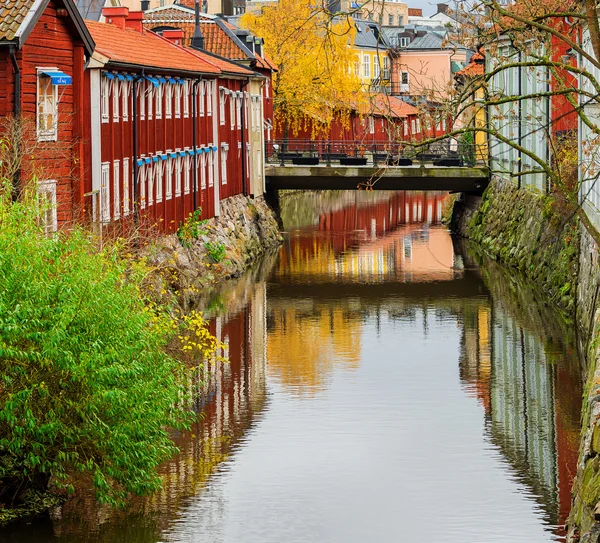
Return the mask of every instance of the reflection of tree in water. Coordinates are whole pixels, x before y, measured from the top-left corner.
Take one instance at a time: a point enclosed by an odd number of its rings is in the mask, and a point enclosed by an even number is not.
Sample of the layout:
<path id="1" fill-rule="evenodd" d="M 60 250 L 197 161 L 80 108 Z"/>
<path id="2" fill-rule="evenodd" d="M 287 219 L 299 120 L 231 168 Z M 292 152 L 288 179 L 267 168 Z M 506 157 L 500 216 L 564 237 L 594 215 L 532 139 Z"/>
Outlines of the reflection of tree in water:
<path id="1" fill-rule="evenodd" d="M 356 370 L 360 363 L 360 333 L 363 320 L 359 308 L 350 305 L 314 304 L 310 301 L 288 300 L 287 303 L 276 304 L 270 303 L 267 320 L 267 355 L 270 374 L 276 375 L 283 385 L 296 392 L 312 394 L 323 388 L 331 372 L 337 367 Z"/>
<path id="2" fill-rule="evenodd" d="M 563 524 L 570 509 L 570 491 L 577 460 L 581 387 L 576 354 L 569 342 L 565 343 L 563 330 L 555 324 L 556 317 L 541 309 L 525 288 L 506 278 L 505 274 L 491 263 L 483 267 L 485 282 L 492 292 L 492 299 L 464 306 L 462 313 L 462 327 L 460 377 L 468 392 L 479 399 L 485 410 L 486 427 L 490 440 L 500 451 L 520 482 L 527 486 L 540 506 L 549 525 L 556 526 Z M 564 535 L 561 528 L 555 528 L 556 535 Z"/>

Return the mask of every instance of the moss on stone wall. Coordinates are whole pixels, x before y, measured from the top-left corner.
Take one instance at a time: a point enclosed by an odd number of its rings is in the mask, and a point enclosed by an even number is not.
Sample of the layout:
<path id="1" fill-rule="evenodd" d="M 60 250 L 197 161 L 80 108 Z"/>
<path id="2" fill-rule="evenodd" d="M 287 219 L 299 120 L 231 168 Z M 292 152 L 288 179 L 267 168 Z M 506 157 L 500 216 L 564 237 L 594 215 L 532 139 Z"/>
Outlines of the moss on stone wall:
<path id="1" fill-rule="evenodd" d="M 553 202 L 552 196 L 538 195 L 527 189 L 519 189 L 512 183 L 496 180 L 490 183 L 479 205 L 472 214 L 464 214 L 465 220 L 457 225 L 460 234 L 474 241 L 490 256 L 506 265 L 517 269 L 535 283 L 536 287 L 545 293 L 546 299 L 570 315 L 574 315 L 575 305 L 579 239 L 577 221 L 568 213 L 562 213 Z"/>

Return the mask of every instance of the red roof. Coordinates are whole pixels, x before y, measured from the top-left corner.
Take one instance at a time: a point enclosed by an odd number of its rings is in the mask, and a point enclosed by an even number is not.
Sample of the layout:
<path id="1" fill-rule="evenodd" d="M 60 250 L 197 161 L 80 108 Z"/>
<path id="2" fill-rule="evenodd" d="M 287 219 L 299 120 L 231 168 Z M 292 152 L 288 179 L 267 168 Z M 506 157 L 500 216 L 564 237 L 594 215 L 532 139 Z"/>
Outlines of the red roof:
<path id="1" fill-rule="evenodd" d="M 418 109 L 400 99 L 400 98 L 383 94 L 377 94 L 371 98 L 372 112 L 374 115 L 383 116 L 388 116 L 396 118 L 405 118 L 411 115 L 418 115 Z"/>
<path id="2" fill-rule="evenodd" d="M 152 32 L 146 31 L 142 33 L 129 29 L 122 29 L 112 24 L 101 23 L 90 21 L 85 21 L 96 44 L 96 51 L 109 58 L 111 62 L 150 68 L 166 69 L 171 71 L 196 72 L 211 74 L 218 74 L 222 72 L 216 64 L 196 55 L 190 55 L 187 50 L 176 45 Z"/>
<path id="3" fill-rule="evenodd" d="M 250 75 L 254 74 L 254 72 L 239 65 L 222 58 L 216 57 L 200 51 L 190 48 L 186 48 L 186 51 L 203 60 L 212 64 L 220 69 L 221 71 L 229 74 Z"/>
<path id="4" fill-rule="evenodd" d="M 408 16 L 413 16 L 422 17 L 422 9 L 420 8 L 408 8 Z"/>
<path id="5" fill-rule="evenodd" d="M 481 76 L 484 74 L 484 64 L 472 63 L 456 73 L 455 75 L 460 75 L 468 77 L 472 77 Z"/>

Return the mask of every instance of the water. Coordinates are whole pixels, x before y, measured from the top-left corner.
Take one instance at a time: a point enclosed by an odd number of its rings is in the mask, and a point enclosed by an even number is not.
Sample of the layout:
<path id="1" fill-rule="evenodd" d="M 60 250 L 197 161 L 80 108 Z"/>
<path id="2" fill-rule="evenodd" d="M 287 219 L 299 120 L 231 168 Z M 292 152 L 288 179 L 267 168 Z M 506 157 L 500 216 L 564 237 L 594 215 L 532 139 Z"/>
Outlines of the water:
<path id="1" fill-rule="evenodd" d="M 491 263 L 480 268 L 473 253 L 457 248 L 440 222 L 445 194 L 344 193 L 306 194 L 284 202 L 283 215 L 289 234 L 280 255 L 236 284 L 229 284 L 208 304 L 216 310 L 211 329 L 226 342 L 229 365 L 208 365 L 203 372 L 204 419 L 189 432 L 176 437 L 182 453 L 163 467 L 165 489 L 121 513 L 95 507 L 90 497 L 83 494 L 47 519 L 6 530 L 0 541 L 63 542 L 298 542 L 544 542 L 563 539 L 562 526 L 570 507 L 570 488 L 577 461 L 581 383 L 577 352 L 560 322 L 537 305 L 528 290 Z"/>

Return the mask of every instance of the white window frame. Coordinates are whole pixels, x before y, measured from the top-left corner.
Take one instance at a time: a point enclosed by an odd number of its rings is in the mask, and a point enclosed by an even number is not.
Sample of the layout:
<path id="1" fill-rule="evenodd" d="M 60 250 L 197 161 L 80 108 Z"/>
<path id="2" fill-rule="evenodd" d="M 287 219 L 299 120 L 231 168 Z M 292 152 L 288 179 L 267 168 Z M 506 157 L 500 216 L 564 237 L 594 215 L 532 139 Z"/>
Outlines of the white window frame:
<path id="1" fill-rule="evenodd" d="M 51 78 L 43 73 L 43 71 L 57 70 L 57 68 L 37 68 L 36 89 L 36 123 L 37 137 L 38 141 L 57 141 L 58 137 L 58 85 L 53 84 Z M 40 130 L 41 108 L 40 84 L 41 78 L 47 78 L 49 82 L 51 92 L 51 96 L 47 101 L 46 105 L 50 106 L 51 113 L 43 113 L 48 116 L 52 119 L 52 129 Z"/>
<path id="2" fill-rule="evenodd" d="M 147 167 L 144 154 L 139 157 L 142 161 L 142 165 L 138 168 L 139 193 L 140 200 L 139 204 L 141 209 L 145 209 L 146 205 L 146 189 Z"/>
<path id="3" fill-rule="evenodd" d="M 145 120 L 146 115 L 146 98 L 147 84 L 146 80 L 142 79 L 139 83 L 138 100 L 139 98 L 139 112 L 140 120 Z"/>
<path id="4" fill-rule="evenodd" d="M 206 189 L 206 170 L 208 162 L 208 153 L 203 152 L 198 163 L 199 164 L 201 165 L 200 177 L 201 181 L 201 189 L 204 190 Z"/>
<path id="5" fill-rule="evenodd" d="M 244 101 L 243 93 L 237 96 L 236 106 L 237 104 L 236 111 L 236 121 L 237 129 L 241 129 L 241 118 Z"/>
<path id="6" fill-rule="evenodd" d="M 45 180 L 38 183 L 38 197 L 40 201 L 40 204 L 49 205 L 50 217 L 50 221 L 48 221 L 48 217 L 47 210 L 44 210 L 43 221 L 43 226 L 45 234 L 50 234 L 56 232 L 58 228 L 57 213 L 57 180 Z"/>
<path id="7" fill-rule="evenodd" d="M 190 194 L 191 182 L 191 169 L 193 166 L 193 157 L 186 153 L 186 156 L 184 158 L 184 195 Z M 189 148 L 186 148 L 184 150 L 188 152 Z"/>
<path id="8" fill-rule="evenodd" d="M 113 106 L 112 118 L 113 122 L 119 122 L 119 105 L 120 97 L 121 81 L 117 79 L 115 74 L 115 78 L 113 81 L 113 94 L 112 98 Z"/>
<path id="9" fill-rule="evenodd" d="M 268 78 L 265 82 L 265 87 L 264 85 L 265 91 L 265 98 L 269 99 L 270 87 L 270 81 Z"/>
<path id="10" fill-rule="evenodd" d="M 165 200 L 171 200 L 173 196 L 173 178 L 174 162 L 170 155 L 171 151 L 167 151 L 168 157 L 166 161 L 165 171 L 166 175 L 165 186 L 166 184 L 165 193 Z"/>
<path id="11" fill-rule="evenodd" d="M 113 189 L 112 193 L 113 197 L 113 215 L 115 220 L 121 219 L 120 218 L 120 160 L 114 160 L 113 165 Z"/>
<path id="12" fill-rule="evenodd" d="M 184 82 L 183 89 L 183 114 L 184 118 L 189 118 L 189 108 L 190 84 L 190 80 L 186 79 Z"/>
<path id="13" fill-rule="evenodd" d="M 375 132 L 375 120 L 373 116 L 369 116 L 368 119 L 369 134 L 374 134 Z"/>
<path id="14" fill-rule="evenodd" d="M 155 197 L 155 201 L 157 204 L 163 202 L 163 172 L 164 164 L 166 161 L 159 157 L 164 153 L 159 151 L 157 154 L 159 158 L 155 166 L 155 184 L 156 188 Z"/>
<path id="15" fill-rule="evenodd" d="M 111 215 L 110 210 L 110 162 L 105 162 L 101 164 L 101 173 L 100 196 L 100 203 L 101 211 L 100 215 L 102 223 L 109 223 Z"/>
<path id="16" fill-rule="evenodd" d="M 179 154 L 179 151 L 177 151 L 177 156 L 175 159 L 175 197 L 180 197 L 182 192 L 182 171 L 183 161 L 185 157 L 181 157 Z"/>
<path id="17" fill-rule="evenodd" d="M 173 86 L 169 81 L 165 85 L 166 92 L 165 93 L 165 119 L 172 119 L 172 113 L 173 91 Z"/>
<path id="18" fill-rule="evenodd" d="M 221 146 L 221 184 L 226 186 L 227 182 L 227 161 L 229 146 L 227 143 L 222 143 Z"/>
<path id="19" fill-rule="evenodd" d="M 368 80 L 371 76 L 371 59 L 370 55 L 366 54 L 363 54 L 363 77 Z"/>
<path id="20" fill-rule="evenodd" d="M 122 82 L 122 87 L 121 91 L 122 95 L 122 118 L 125 123 L 129 120 L 129 97 L 130 93 L 131 85 L 130 81 L 126 80 Z"/>
<path id="21" fill-rule="evenodd" d="M 421 133 L 421 122 L 419 118 L 417 118 L 416 121 L 416 131 L 417 133 Z"/>
<path id="22" fill-rule="evenodd" d="M 206 104 L 206 115 L 208 116 L 212 116 L 213 114 L 213 88 L 214 82 L 212 81 L 207 81 L 206 84 L 207 103 Z"/>
<path id="23" fill-rule="evenodd" d="M 155 90 L 156 101 L 155 110 L 155 119 L 162 119 L 163 111 L 163 87 L 160 82 L 159 85 Z"/>
<path id="24" fill-rule="evenodd" d="M 236 126 L 236 118 L 237 98 L 237 94 L 236 94 L 231 93 L 229 97 L 229 101 L 230 107 L 229 106 L 230 114 L 230 124 L 231 130 L 234 130 Z"/>
<path id="25" fill-rule="evenodd" d="M 146 166 L 147 170 L 147 177 L 146 175 L 148 186 L 147 198 L 147 202 L 148 208 L 154 204 L 154 196 L 155 176 L 155 172 L 160 162 L 154 162 L 152 156 L 150 163 Z"/>
<path id="26" fill-rule="evenodd" d="M 219 90 L 219 125 L 225 125 L 225 102 L 227 94 L 227 89 L 220 87 Z"/>
<path id="27" fill-rule="evenodd" d="M 206 154 L 208 154 L 208 186 L 209 188 L 214 186 L 214 152 L 212 149 L 212 144 L 209 144 L 210 148 L 210 151 Z"/>
<path id="28" fill-rule="evenodd" d="M 199 100 L 199 115 L 204 117 L 205 113 L 205 107 L 206 87 L 208 86 L 208 82 L 202 80 L 198 86 L 199 88 L 198 98 Z"/>
<path id="29" fill-rule="evenodd" d="M 181 107 L 182 93 L 183 95 L 182 89 L 183 85 L 178 82 L 173 85 L 175 85 L 174 92 L 174 114 L 176 119 L 181 118 Z"/>
<path id="30" fill-rule="evenodd" d="M 103 75 L 101 79 L 101 123 L 109 123 L 109 115 L 110 93 L 111 81 L 107 77 Z"/>
<path id="31" fill-rule="evenodd" d="M 148 120 L 152 120 L 153 116 L 153 103 L 154 99 L 155 89 L 152 83 L 153 82 L 148 82 L 147 97 L 147 118 Z"/>
<path id="32" fill-rule="evenodd" d="M 130 195 L 130 184 L 131 180 L 130 163 L 130 159 L 126 157 L 122 159 L 123 181 L 123 215 L 128 217 L 130 210 L 131 206 Z"/>

